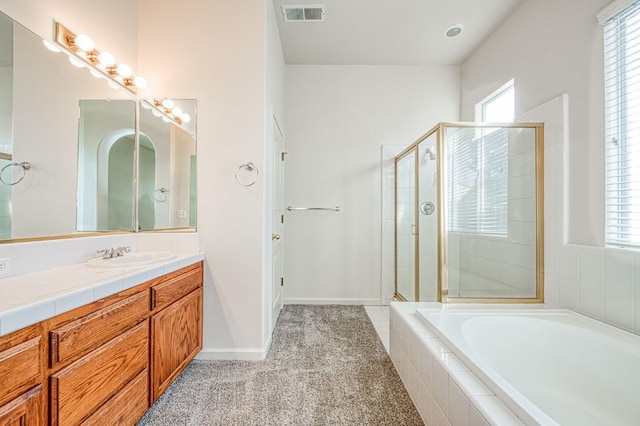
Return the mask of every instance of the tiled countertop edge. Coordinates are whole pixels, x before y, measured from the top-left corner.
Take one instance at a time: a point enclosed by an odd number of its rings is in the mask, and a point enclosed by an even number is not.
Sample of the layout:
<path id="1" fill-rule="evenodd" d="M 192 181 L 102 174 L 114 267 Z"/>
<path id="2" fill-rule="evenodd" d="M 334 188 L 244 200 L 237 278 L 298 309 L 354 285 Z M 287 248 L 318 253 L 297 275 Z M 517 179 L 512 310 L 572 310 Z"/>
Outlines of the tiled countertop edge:
<path id="1" fill-rule="evenodd" d="M 167 262 L 145 268 L 137 268 L 125 271 L 121 274 L 98 282 L 92 281 L 83 286 L 77 286 L 65 292 L 53 296 L 44 300 L 30 301 L 25 301 L 24 305 L 0 313 L 0 336 L 4 335 L 74 309 L 136 286 L 150 280 L 175 271 L 204 259 L 203 253 L 178 254 L 177 258 Z M 83 264 L 77 267 L 85 267 Z"/>

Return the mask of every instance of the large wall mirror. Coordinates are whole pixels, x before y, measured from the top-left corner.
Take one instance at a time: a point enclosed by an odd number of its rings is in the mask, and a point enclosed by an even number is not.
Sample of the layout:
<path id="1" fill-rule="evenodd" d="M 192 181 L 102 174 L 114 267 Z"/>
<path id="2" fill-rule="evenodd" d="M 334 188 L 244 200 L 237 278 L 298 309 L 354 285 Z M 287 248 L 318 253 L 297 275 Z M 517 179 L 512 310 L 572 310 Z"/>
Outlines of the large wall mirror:
<path id="1" fill-rule="evenodd" d="M 86 231 L 130 231 L 187 228 L 195 228 L 195 119 L 185 127 L 169 121 L 157 108 L 152 112 L 139 107 L 139 102 L 130 92 L 101 78 L 95 78 L 88 70 L 73 67 L 64 52 L 55 53 L 46 49 L 41 38 L 0 12 L 0 171 L 0 242 L 71 235 Z M 195 101 L 183 101 L 181 106 L 195 118 Z M 137 175 L 142 186 L 136 187 Z"/>

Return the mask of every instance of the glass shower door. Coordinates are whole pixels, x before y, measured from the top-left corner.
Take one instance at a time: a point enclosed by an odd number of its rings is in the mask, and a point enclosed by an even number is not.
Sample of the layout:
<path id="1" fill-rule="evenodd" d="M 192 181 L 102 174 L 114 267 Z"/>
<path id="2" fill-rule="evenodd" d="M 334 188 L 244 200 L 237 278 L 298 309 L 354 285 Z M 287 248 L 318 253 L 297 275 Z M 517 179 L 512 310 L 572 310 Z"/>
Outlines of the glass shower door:
<path id="1" fill-rule="evenodd" d="M 428 137 L 418 144 L 418 191 L 419 197 L 418 201 L 419 247 L 419 301 L 438 302 L 438 212 L 437 199 L 438 185 L 436 147 L 437 143 L 437 132 Z"/>
<path id="2" fill-rule="evenodd" d="M 417 230 L 415 213 L 416 199 L 416 155 L 414 149 L 396 160 L 396 292 L 396 296 L 407 301 L 416 301 L 416 271 L 415 267 L 416 247 L 416 238 Z"/>

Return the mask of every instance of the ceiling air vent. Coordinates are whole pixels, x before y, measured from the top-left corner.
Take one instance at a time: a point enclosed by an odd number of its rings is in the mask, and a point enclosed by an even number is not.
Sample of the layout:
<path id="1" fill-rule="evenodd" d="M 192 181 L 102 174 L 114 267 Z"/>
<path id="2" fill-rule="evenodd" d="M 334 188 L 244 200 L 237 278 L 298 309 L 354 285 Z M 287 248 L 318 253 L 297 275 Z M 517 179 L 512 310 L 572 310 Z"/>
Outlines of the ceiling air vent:
<path id="1" fill-rule="evenodd" d="M 325 17 L 325 5 L 281 5 L 283 16 L 285 22 L 323 22 Z"/>

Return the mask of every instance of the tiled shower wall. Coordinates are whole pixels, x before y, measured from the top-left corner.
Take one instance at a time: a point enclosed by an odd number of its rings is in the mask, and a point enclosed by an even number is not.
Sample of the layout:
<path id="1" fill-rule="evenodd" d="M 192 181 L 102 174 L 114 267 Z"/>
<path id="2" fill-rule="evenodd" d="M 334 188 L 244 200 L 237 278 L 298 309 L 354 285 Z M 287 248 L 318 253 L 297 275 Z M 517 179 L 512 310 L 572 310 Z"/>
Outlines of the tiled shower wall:
<path id="1" fill-rule="evenodd" d="M 565 224 L 572 219 L 565 216 L 564 208 L 568 188 L 564 168 L 568 135 L 568 114 L 569 100 L 567 95 L 562 95 L 518 117 L 516 121 L 545 121 L 545 301 L 548 306 L 571 309 L 630 331 L 640 334 L 640 253 L 622 249 L 582 246 L 564 243 Z"/>

